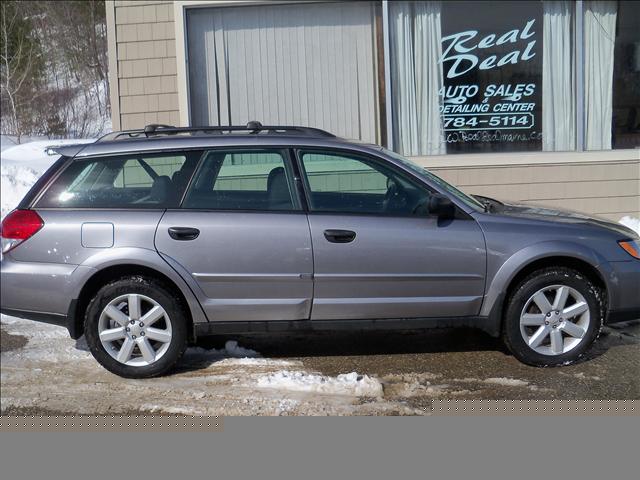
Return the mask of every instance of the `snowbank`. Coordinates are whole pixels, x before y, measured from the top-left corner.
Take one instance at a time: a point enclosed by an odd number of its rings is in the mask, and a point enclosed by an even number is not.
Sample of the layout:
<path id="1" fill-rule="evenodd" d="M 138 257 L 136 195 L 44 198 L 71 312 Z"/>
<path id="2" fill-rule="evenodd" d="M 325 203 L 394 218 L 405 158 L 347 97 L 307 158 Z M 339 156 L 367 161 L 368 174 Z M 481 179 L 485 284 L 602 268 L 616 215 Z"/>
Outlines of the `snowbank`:
<path id="1" fill-rule="evenodd" d="M 628 216 L 626 216 L 621 219 L 620 219 L 619 223 L 628 227 L 635 231 L 640 237 L 640 219 Z"/>
<path id="2" fill-rule="evenodd" d="M 257 382 L 257 387 L 303 392 L 342 395 L 365 396 L 378 397 L 382 396 L 383 390 L 380 381 L 367 375 L 360 375 L 355 372 L 347 374 L 342 374 L 335 377 L 330 377 L 322 375 L 309 373 L 302 371 L 291 371 L 283 370 L 259 378 Z"/>
<path id="3" fill-rule="evenodd" d="M 96 141 L 92 139 L 53 140 L 38 140 L 20 144 L 15 144 L 14 140 L 7 136 L 2 136 L 2 151 L 0 155 L 1 165 L 0 169 L 1 183 L 0 198 L 1 216 L 3 217 L 17 205 L 42 173 L 60 157 L 56 155 L 49 155 L 46 147 L 57 146 L 67 144 L 90 143 Z"/>
<path id="4" fill-rule="evenodd" d="M 22 167 L 27 167 L 40 173 L 42 173 L 60 157 L 57 155 L 51 155 L 47 153 L 47 148 L 64 145 L 93 143 L 96 139 L 60 139 L 56 140 L 48 139 L 41 139 L 29 142 L 3 148 L 1 154 L 3 167 L 7 166 L 16 165 Z"/>
<path id="5" fill-rule="evenodd" d="M 0 209 L 2 218 L 14 208 L 20 201 L 39 177 L 41 173 L 37 172 L 29 167 L 14 165 L 4 166 L 4 159 L 0 172 Z"/>

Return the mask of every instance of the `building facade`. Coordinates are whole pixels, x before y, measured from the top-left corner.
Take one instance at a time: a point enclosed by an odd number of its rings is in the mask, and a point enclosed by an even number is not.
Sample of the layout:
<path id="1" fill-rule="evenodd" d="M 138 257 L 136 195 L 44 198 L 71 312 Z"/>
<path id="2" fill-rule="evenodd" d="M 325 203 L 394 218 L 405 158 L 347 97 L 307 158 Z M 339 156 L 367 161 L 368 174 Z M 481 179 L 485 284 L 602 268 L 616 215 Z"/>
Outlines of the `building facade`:
<path id="1" fill-rule="evenodd" d="M 292 2 L 287 1 L 107 1 L 111 97 L 114 128 L 137 128 L 153 123 L 180 125 L 231 125 L 259 119 L 263 124 L 301 124 L 326 129 L 340 136 L 383 144 L 419 163 L 467 191 L 504 200 L 566 208 L 617 220 L 626 215 L 640 217 L 640 3 L 629 1 L 430 1 Z"/>

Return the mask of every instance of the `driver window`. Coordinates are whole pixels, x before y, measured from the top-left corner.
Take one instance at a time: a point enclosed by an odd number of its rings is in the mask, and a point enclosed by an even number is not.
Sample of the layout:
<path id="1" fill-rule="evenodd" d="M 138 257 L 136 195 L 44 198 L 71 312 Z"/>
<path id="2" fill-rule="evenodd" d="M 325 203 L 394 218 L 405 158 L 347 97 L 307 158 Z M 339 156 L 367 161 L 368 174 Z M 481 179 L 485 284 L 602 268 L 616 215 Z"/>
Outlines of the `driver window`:
<path id="1" fill-rule="evenodd" d="M 424 215 L 424 205 L 429 195 L 427 188 L 420 185 L 403 175 L 373 159 L 349 154 L 335 152 L 301 151 L 300 156 L 304 170 L 309 198 L 310 210 L 318 212 L 362 213 L 387 215 Z"/>

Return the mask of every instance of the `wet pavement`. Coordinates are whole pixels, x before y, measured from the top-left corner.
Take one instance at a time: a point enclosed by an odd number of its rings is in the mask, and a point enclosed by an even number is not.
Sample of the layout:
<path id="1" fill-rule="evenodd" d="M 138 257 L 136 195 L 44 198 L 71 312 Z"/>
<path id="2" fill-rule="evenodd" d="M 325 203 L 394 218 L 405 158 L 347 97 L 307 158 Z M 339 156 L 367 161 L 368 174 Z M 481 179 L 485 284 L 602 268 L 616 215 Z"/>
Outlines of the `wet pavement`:
<path id="1" fill-rule="evenodd" d="M 379 331 L 213 337 L 202 343 L 201 348 L 191 348 L 172 375 L 150 380 L 126 380 L 106 372 L 91 357 L 83 340 L 71 341 L 63 328 L 3 317 L 2 335 L 0 364 L 1 384 L 0 407 L 3 414 L 125 414 L 136 413 L 206 415 L 402 415 L 430 414 L 433 399 L 640 399 L 640 320 L 605 328 L 594 349 L 577 364 L 558 368 L 534 368 L 520 363 L 504 349 L 500 341 L 481 332 L 469 329 L 386 332 Z"/>
<path id="2" fill-rule="evenodd" d="M 386 393 L 397 390 L 398 384 L 416 381 L 427 387 L 420 379 L 429 380 L 429 386 L 440 385 L 444 396 L 449 392 L 458 392 L 455 398 L 511 399 L 640 399 L 640 320 L 605 328 L 591 352 L 574 365 L 556 368 L 536 368 L 523 364 L 511 356 L 499 340 L 473 329 L 456 329 L 398 332 L 327 333 L 308 335 L 298 335 L 235 337 L 245 346 L 261 352 L 265 356 L 300 359 L 306 367 L 317 370 L 327 375 L 335 375 L 351 371 L 374 376 L 381 379 Z"/>

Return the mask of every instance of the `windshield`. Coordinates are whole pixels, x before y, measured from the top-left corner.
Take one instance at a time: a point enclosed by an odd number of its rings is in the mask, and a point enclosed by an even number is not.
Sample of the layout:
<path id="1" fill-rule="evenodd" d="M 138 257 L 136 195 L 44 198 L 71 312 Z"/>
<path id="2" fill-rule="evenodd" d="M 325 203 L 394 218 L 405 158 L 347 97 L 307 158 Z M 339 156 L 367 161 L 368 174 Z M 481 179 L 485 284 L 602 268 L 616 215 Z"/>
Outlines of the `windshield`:
<path id="1" fill-rule="evenodd" d="M 405 157 L 382 147 L 382 151 L 401 163 L 402 165 L 427 178 L 447 192 L 451 194 L 469 206 L 477 210 L 482 211 L 484 210 L 484 205 L 474 198 L 468 195 L 452 185 L 420 166 Z"/>

